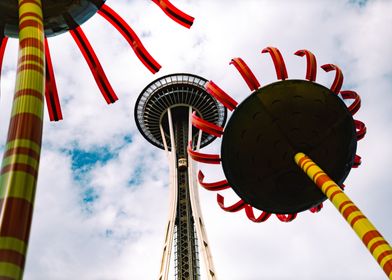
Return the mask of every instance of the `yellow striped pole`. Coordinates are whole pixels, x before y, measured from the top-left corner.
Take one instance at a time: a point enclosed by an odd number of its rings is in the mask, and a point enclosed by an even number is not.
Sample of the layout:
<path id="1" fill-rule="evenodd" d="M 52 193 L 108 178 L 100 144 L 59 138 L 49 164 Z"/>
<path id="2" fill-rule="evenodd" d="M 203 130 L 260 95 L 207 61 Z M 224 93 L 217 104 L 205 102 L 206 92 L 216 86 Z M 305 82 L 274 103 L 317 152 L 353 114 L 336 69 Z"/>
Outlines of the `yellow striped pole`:
<path id="1" fill-rule="evenodd" d="M 41 146 L 43 121 L 43 105 L 45 68 L 44 45 L 44 35 L 41 0 L 18 0 L 19 8 L 19 48 L 17 73 L 13 105 L 7 140 L 0 175 L 0 279 L 22 279 L 31 225 Z"/>
<path id="2" fill-rule="evenodd" d="M 365 245 L 389 278 L 392 279 L 392 248 L 379 232 L 334 181 L 331 180 L 325 172 L 312 161 L 309 157 L 302 153 L 297 153 L 295 156 L 295 160 L 297 164 L 322 191 L 329 199 L 339 211 Z"/>

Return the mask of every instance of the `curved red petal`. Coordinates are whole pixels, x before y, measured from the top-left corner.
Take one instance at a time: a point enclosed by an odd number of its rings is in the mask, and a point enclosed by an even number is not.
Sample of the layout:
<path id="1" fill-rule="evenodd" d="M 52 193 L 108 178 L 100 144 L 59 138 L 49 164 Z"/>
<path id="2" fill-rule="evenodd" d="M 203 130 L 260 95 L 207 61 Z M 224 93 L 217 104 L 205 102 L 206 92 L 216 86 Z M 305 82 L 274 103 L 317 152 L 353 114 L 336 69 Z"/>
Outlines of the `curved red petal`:
<path id="1" fill-rule="evenodd" d="M 167 0 L 151 0 L 155 3 L 163 10 L 165 14 L 178 23 L 183 26 L 187 28 L 191 27 L 194 21 L 193 17 L 183 12 L 177 8 L 171 3 Z"/>
<path id="2" fill-rule="evenodd" d="M 45 45 L 46 70 L 45 97 L 49 115 L 50 121 L 58 121 L 63 119 L 59 98 L 57 88 L 53 67 L 50 52 L 49 45 L 46 37 L 44 41 Z"/>
<path id="3" fill-rule="evenodd" d="M 270 54 L 274 64 L 278 80 L 284 80 L 288 78 L 288 76 L 285 64 L 282 56 L 280 52 L 277 48 L 272 47 L 268 47 L 264 49 L 263 48 L 262 53 L 268 53 Z"/>
<path id="4" fill-rule="evenodd" d="M 271 213 L 263 212 L 256 218 L 254 214 L 253 207 L 249 205 L 245 205 L 245 211 L 248 218 L 250 220 L 253 222 L 258 223 L 266 221 L 271 215 Z"/>
<path id="5" fill-rule="evenodd" d="M 194 151 L 191 146 L 191 142 L 189 142 L 188 149 L 188 153 L 193 160 L 204 163 L 215 164 L 220 164 L 220 162 L 221 160 L 219 155 L 215 154 L 207 154 Z"/>
<path id="6" fill-rule="evenodd" d="M 193 112 L 192 117 L 192 125 L 201 130 L 217 137 L 221 137 L 223 133 L 223 127 L 218 126 L 213 123 L 206 121 L 196 115 L 196 112 Z"/>
<path id="7" fill-rule="evenodd" d="M 285 222 L 290 222 L 294 220 L 296 218 L 297 214 L 297 213 L 293 214 L 276 214 L 277 217 L 280 221 Z"/>
<path id="8" fill-rule="evenodd" d="M 340 68 L 337 66 L 333 64 L 326 64 L 321 66 L 321 68 L 327 72 L 329 72 L 335 70 L 336 72 L 334 81 L 330 89 L 333 92 L 337 94 L 340 92 L 343 82 L 343 78 L 344 80 L 343 74 Z"/>
<path id="9" fill-rule="evenodd" d="M 323 207 L 323 203 L 321 203 L 319 204 L 314 207 L 310 208 L 310 210 L 312 213 L 316 213 L 320 211 Z"/>
<path id="10" fill-rule="evenodd" d="M 118 100 L 118 98 L 109 82 L 103 69 L 92 47 L 80 26 L 76 28 L 71 30 L 70 29 L 70 33 L 74 39 L 83 55 L 87 63 L 101 92 L 105 99 L 108 104 L 113 103 Z"/>
<path id="11" fill-rule="evenodd" d="M 8 37 L 7 37 L 0 35 L 0 75 L 1 77 L 1 72 L 3 60 L 4 55 L 6 47 L 8 41 Z"/>
<path id="12" fill-rule="evenodd" d="M 363 139 L 366 133 L 367 129 L 364 123 L 358 120 L 354 120 L 355 126 L 356 127 L 357 141 L 361 140 L 362 139 Z"/>
<path id="13" fill-rule="evenodd" d="M 353 168 L 358 168 L 361 164 L 362 163 L 361 158 L 359 155 L 355 155 L 354 160 Z"/>
<path id="14" fill-rule="evenodd" d="M 360 108 L 361 106 L 361 99 L 359 95 L 354 91 L 351 91 L 347 90 L 345 91 L 341 91 L 340 94 L 341 94 L 343 99 L 353 99 L 353 103 L 348 107 L 348 109 L 353 116 Z"/>
<path id="15" fill-rule="evenodd" d="M 198 176 L 198 180 L 200 185 L 204 188 L 210 191 L 217 191 L 224 190 L 230 188 L 230 187 L 227 180 L 225 180 L 209 183 L 204 182 L 204 174 L 199 169 Z"/>
<path id="16" fill-rule="evenodd" d="M 104 3 L 98 11 L 98 13 L 113 25 L 127 41 L 141 62 L 153 73 L 158 72 L 161 66 L 149 53 L 145 48 L 135 32 L 132 29 L 115 11 L 105 4 Z"/>
<path id="17" fill-rule="evenodd" d="M 307 50 L 303 49 L 304 50 L 297 50 L 299 51 L 295 52 L 295 55 L 303 57 L 304 56 L 306 56 L 307 64 L 306 79 L 310 81 L 314 81 L 316 80 L 317 70 L 317 63 L 314 54 Z"/>
<path id="18" fill-rule="evenodd" d="M 246 204 L 245 203 L 243 200 L 240 200 L 234 204 L 230 206 L 224 206 L 224 198 L 222 195 L 218 194 L 217 195 L 217 201 L 219 205 L 224 211 L 231 212 L 237 212 L 244 208 Z"/>
<path id="19" fill-rule="evenodd" d="M 240 58 L 235 58 L 231 60 L 230 64 L 234 65 L 241 75 L 242 77 L 245 81 L 250 89 L 250 90 L 254 91 L 258 89 L 260 86 L 260 84 L 255 76 L 251 70 L 244 61 Z"/>
<path id="20" fill-rule="evenodd" d="M 235 109 L 237 107 L 238 103 L 212 81 L 210 81 L 205 84 L 205 87 L 206 91 L 221 103 L 228 109 L 231 111 Z"/>

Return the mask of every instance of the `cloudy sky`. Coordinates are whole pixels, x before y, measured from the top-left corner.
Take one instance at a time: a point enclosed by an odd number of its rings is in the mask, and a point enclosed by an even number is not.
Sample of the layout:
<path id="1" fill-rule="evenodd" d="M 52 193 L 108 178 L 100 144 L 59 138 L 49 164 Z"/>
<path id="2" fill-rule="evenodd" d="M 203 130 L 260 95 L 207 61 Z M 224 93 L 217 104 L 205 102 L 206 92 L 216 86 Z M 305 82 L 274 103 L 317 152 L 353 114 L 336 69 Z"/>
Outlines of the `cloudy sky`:
<path id="1" fill-rule="evenodd" d="M 390 176 L 392 127 L 392 34 L 390 30 L 392 23 L 392 1 L 363 1 L 358 0 L 312 1 L 231 0 L 221 1 L 197 0 L 177 0 L 172 3 L 197 18 L 190 31 L 171 21 L 151 0 L 118 1 L 108 0 L 107 4 L 119 12 L 142 38 L 145 46 L 163 67 L 158 74 L 152 75 L 137 59 L 121 35 L 97 14 L 83 26 L 120 100 L 111 106 L 106 105 L 79 50 L 68 33 L 49 40 L 65 120 L 50 124 L 46 111 L 43 148 L 25 279 L 119 279 L 157 279 L 168 211 L 168 169 L 164 152 L 152 146 L 138 133 L 133 116 L 134 102 L 144 86 L 160 76 L 177 72 L 194 73 L 213 80 L 239 101 L 250 93 L 233 66 L 228 65 L 231 58 L 240 56 L 247 62 L 263 85 L 273 82 L 276 78 L 270 57 L 259 52 L 266 46 L 279 47 L 285 59 L 290 78 L 303 78 L 305 71 L 305 60 L 293 55 L 296 50 L 305 48 L 314 52 L 320 65 L 330 62 L 339 65 L 345 74 L 344 89 L 353 89 L 362 95 L 362 110 L 355 116 L 367 123 L 368 135 L 359 143 L 358 152 L 363 157 L 363 166 L 352 171 L 346 182 L 346 192 L 388 240 L 392 242 L 392 193 Z M 385 279 L 384 273 L 331 203 L 327 202 L 320 213 L 303 212 L 290 224 L 281 223 L 274 216 L 261 225 L 248 221 L 243 212 L 232 214 L 223 212 L 216 203 L 216 194 L 200 189 L 202 208 L 218 278 L 228 280 L 291 279 Z M 0 122 L 0 144 L 4 147 L 11 108 L 17 53 L 17 40 L 10 40 L 6 53 L 1 79 Z M 209 178 L 221 179 L 223 175 L 220 169 L 199 165 Z M 319 71 L 317 81 L 327 86 L 333 81 L 333 74 Z M 216 141 L 205 150 L 218 152 L 220 143 Z"/>

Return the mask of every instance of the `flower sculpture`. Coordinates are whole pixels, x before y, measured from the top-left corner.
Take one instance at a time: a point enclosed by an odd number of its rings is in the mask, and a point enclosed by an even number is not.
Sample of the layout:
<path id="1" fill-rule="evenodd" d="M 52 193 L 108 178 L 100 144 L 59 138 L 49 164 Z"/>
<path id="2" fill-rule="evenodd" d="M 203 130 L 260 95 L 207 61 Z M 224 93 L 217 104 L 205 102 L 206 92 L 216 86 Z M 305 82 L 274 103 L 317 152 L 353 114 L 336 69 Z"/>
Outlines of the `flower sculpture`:
<path id="1" fill-rule="evenodd" d="M 330 89 L 315 82 L 317 69 L 315 56 L 307 50 L 300 50 L 294 54 L 307 57 L 306 80 L 288 80 L 288 75 L 282 55 L 277 48 L 268 47 L 262 51 L 271 55 L 279 81 L 260 88 L 260 84 L 245 62 L 240 58 L 236 58 L 231 61 L 244 79 L 252 92 L 240 105 L 211 80 L 206 86 L 206 90 L 230 110 L 234 111 L 225 129 L 209 123 L 194 114 L 192 122 L 194 126 L 217 137 L 223 136 L 222 142 L 221 155 L 208 155 L 189 150 L 195 159 L 205 163 L 222 164 L 227 180 L 213 183 L 205 183 L 202 171 L 198 174 L 200 184 L 208 190 L 221 190 L 231 187 L 242 199 L 231 206 L 224 206 L 224 197 L 218 194 L 218 203 L 225 211 L 234 212 L 244 209 L 248 218 L 255 222 L 266 221 L 274 212 L 278 219 L 284 222 L 292 221 L 300 211 L 309 210 L 317 213 L 322 207 L 322 203 L 326 198 L 321 192 L 314 188 L 304 174 L 299 173 L 294 162 L 290 161 L 298 150 L 310 155 L 320 163 L 341 186 L 352 167 L 359 167 L 360 157 L 355 154 L 357 141 L 364 137 L 367 128 L 362 122 L 352 119 L 352 115 L 358 111 L 361 103 L 359 95 L 353 91 L 341 91 L 344 76 L 338 66 L 331 64 L 320 66 L 326 71 L 336 71 L 335 79 Z M 253 206 L 263 211 L 258 218 L 254 217 Z M 352 104 L 347 108 L 342 99 L 353 99 Z"/>
<path id="2" fill-rule="evenodd" d="M 96 55 L 80 25 L 97 13 L 109 21 L 125 38 L 144 65 L 153 73 L 159 70 L 160 66 L 146 50 L 137 36 L 123 19 L 113 10 L 105 4 L 105 0 L 54 1 L 50 0 L 2 0 L 0 4 L 0 67 L 6 45 L 9 37 L 19 37 L 19 49 L 17 73 L 14 98 L 8 135 L 0 175 L 0 279 L 22 279 L 30 231 L 38 172 L 42 137 L 44 97 L 45 95 L 50 119 L 56 121 L 62 119 L 62 115 L 53 72 L 47 37 L 54 36 L 69 31 L 85 58 L 96 81 L 107 103 L 113 103 L 118 99 L 111 86 Z M 176 9 L 168 0 L 153 1 L 175 21 L 189 28 L 193 22 L 193 18 Z"/>
<path id="3" fill-rule="evenodd" d="M 240 105 L 236 101 L 212 81 L 206 84 L 206 90 L 233 113 L 225 128 L 213 124 L 193 114 L 192 125 L 204 132 L 222 138 L 221 151 L 220 155 L 202 153 L 193 149 L 194 145 L 190 142 L 188 148 L 189 155 L 196 161 L 211 164 L 221 164 L 226 178 L 218 182 L 205 183 L 203 174 L 200 170 L 198 176 L 200 185 L 210 191 L 219 191 L 230 188 L 241 198 L 233 205 L 225 206 L 223 195 L 217 194 L 218 205 L 225 211 L 236 212 L 243 209 L 250 220 L 257 223 L 264 222 L 274 213 L 281 222 L 289 222 L 295 219 L 298 212 L 309 210 L 315 213 L 321 210 L 323 201 L 329 198 L 365 244 L 388 276 L 392 278 L 392 249 L 369 221 L 348 197 L 343 192 L 343 183 L 352 168 L 358 167 L 361 162 L 360 156 L 356 155 L 357 141 L 365 137 L 366 129 L 364 123 L 351 117 L 359 110 L 361 102 L 358 94 L 350 90 L 341 91 L 343 83 L 343 74 L 339 67 L 333 64 L 325 64 L 320 67 L 326 71 L 335 71 L 335 77 L 330 89 L 315 82 L 317 70 L 316 58 L 309 50 L 299 50 L 294 54 L 306 58 L 307 63 L 306 80 L 289 80 L 283 57 L 277 48 L 267 47 L 262 52 L 271 55 L 279 81 L 262 87 L 250 69 L 241 58 L 235 58 L 231 62 L 239 72 L 252 92 Z M 254 207 L 262 212 L 256 217 Z M 349 107 L 345 104 L 344 100 L 351 100 Z"/>
<path id="4" fill-rule="evenodd" d="M 89 41 L 80 25 L 86 21 L 96 13 L 100 15 L 113 25 L 126 40 L 142 63 L 153 73 L 158 72 L 161 67 L 159 63 L 153 58 L 145 48 L 137 35 L 127 23 L 122 19 L 120 15 L 106 4 L 106 0 L 60 1 L 46 1 L 42 0 L 42 8 L 44 12 L 43 23 L 45 35 L 44 44 L 45 44 L 46 76 L 45 96 L 49 115 L 51 121 L 57 121 L 63 118 L 60 105 L 50 53 L 48 41 L 47 37 L 52 37 L 63 33 L 69 31 L 83 55 L 104 98 L 108 104 L 113 103 L 118 99 Z M 14 38 L 18 37 L 18 12 L 16 2 L 9 0 L 0 2 L 0 71 L 6 46 L 9 37 Z M 153 0 L 171 19 L 189 29 L 193 23 L 194 18 L 177 9 L 173 4 L 166 0 Z"/>

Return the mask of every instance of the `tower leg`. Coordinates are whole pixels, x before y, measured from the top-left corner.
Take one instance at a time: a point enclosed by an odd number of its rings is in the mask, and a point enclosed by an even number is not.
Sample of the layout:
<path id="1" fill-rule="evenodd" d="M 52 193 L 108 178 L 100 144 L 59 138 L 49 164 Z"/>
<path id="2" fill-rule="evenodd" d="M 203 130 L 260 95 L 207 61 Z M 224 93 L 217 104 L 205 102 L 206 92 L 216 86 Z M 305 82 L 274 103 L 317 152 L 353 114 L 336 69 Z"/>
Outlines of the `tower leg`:
<path id="1" fill-rule="evenodd" d="M 162 125 L 160 125 L 160 129 L 162 138 L 169 162 L 170 176 L 169 189 L 170 187 L 170 202 L 169 217 L 166 229 L 166 233 L 165 238 L 162 256 L 159 276 L 158 280 L 165 280 L 169 279 L 169 275 L 170 261 L 172 251 L 174 235 L 176 215 L 177 213 L 177 199 L 178 194 L 177 189 L 178 188 L 177 183 L 176 152 L 176 148 L 174 134 L 171 112 L 170 107 L 168 110 L 168 116 L 169 128 L 171 151 L 169 151 Z"/>
<path id="2" fill-rule="evenodd" d="M 7 140 L 0 175 L 0 279 L 22 279 L 29 237 L 37 179 L 42 137 L 44 84 L 45 74 L 44 35 L 41 0 L 19 0 L 19 54 L 15 92 Z"/>
<path id="3" fill-rule="evenodd" d="M 176 227 L 176 258 L 175 262 L 176 268 L 176 275 L 178 280 L 196 280 L 200 279 L 199 268 L 199 263 L 197 241 L 197 236 L 195 230 L 195 219 L 191 204 L 190 177 L 189 170 L 184 163 L 188 161 L 187 146 L 188 143 L 189 123 L 188 117 L 190 109 L 184 106 L 173 110 L 173 122 L 175 134 L 176 153 L 176 157 L 178 196 L 177 204 Z"/>
<path id="4" fill-rule="evenodd" d="M 308 157 L 302 153 L 295 154 L 295 160 L 298 165 L 308 176 L 322 191 L 334 205 L 350 225 L 384 271 L 389 278 L 392 279 L 392 248 L 388 243 L 371 223 L 335 182 L 330 179 L 327 174 Z"/>
<path id="5" fill-rule="evenodd" d="M 199 243 L 199 247 L 204 259 L 204 263 L 206 268 L 207 278 L 209 280 L 216 280 L 217 278 L 212 256 L 202 215 L 199 199 L 196 176 L 197 163 L 188 156 L 188 163 L 189 185 L 191 206 L 194 219 L 194 223 Z M 192 115 L 193 111 L 192 107 L 189 107 L 189 114 L 188 118 L 189 122 L 188 127 L 188 141 L 186 142 L 192 141 Z M 196 150 L 200 149 L 200 144 L 202 136 L 202 130 L 199 131 L 198 141 L 196 146 Z"/>

